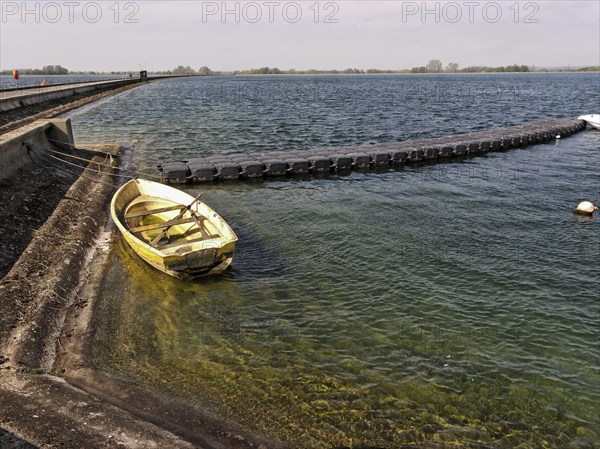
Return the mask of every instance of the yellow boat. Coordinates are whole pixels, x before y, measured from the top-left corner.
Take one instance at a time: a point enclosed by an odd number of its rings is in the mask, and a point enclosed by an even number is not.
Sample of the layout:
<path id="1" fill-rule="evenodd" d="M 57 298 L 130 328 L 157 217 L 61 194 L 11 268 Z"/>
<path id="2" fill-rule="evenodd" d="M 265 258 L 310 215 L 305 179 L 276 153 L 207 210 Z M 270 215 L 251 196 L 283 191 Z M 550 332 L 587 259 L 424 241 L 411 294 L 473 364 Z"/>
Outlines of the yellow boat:
<path id="1" fill-rule="evenodd" d="M 184 192 L 160 183 L 139 179 L 133 179 L 122 186 L 115 194 L 111 202 L 111 216 L 130 247 L 144 260 L 157 269 L 177 278 L 186 279 L 223 272 L 231 263 L 237 240 L 237 236 L 227 223 L 211 208 L 199 200 L 200 194 L 195 198 Z"/>

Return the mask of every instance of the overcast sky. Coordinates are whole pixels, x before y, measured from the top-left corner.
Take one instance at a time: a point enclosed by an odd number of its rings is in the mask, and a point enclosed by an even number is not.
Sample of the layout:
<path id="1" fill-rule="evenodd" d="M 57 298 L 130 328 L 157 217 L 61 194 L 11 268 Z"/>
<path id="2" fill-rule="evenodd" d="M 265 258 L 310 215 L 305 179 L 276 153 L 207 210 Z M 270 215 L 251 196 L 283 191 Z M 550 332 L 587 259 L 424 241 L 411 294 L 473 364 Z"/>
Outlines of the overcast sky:
<path id="1" fill-rule="evenodd" d="M 322 69 L 369 68 L 402 69 L 423 65 L 433 57 L 445 63 L 456 62 L 462 67 L 473 65 L 494 66 L 520 64 L 550 67 L 600 65 L 600 2 L 595 0 L 541 1 L 486 1 L 426 2 L 351 0 L 317 2 L 313 0 L 236 2 L 187 1 L 183 2 L 151 1 L 120 2 L 110 1 L 86 1 L 26 2 L 1 0 L 2 16 L 0 24 L 0 69 L 39 68 L 45 65 L 59 64 L 71 70 L 168 70 L 180 65 L 207 66 L 214 70 L 234 70 L 268 66 L 283 69 Z"/>

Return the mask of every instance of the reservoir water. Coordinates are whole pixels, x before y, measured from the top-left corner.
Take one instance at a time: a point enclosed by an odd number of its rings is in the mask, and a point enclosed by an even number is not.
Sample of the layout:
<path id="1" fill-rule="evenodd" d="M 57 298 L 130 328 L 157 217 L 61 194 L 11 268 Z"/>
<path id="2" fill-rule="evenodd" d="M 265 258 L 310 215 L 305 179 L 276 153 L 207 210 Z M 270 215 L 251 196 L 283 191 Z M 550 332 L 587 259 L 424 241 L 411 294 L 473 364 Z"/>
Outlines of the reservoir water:
<path id="1" fill-rule="evenodd" d="M 561 141 L 438 165 L 408 166 L 398 170 L 354 172 L 349 176 L 183 186 L 190 193 L 205 190 L 204 200 L 230 223 L 240 238 L 232 269 L 224 275 L 196 282 L 183 282 L 158 273 L 135 256 L 117 236 L 104 287 L 95 345 L 96 367 L 212 413 L 232 428 L 271 437 L 296 448 L 363 447 L 395 448 L 417 443 L 424 447 L 555 448 L 599 447 L 600 219 L 575 216 L 570 210 L 582 199 L 600 202 L 600 131 L 586 130 Z M 377 143 L 495 128 L 547 117 L 570 117 L 597 112 L 600 105 L 600 74 L 578 74 L 219 77 L 167 80 L 146 85 L 71 114 L 77 142 L 118 142 L 127 145 L 131 165 L 155 173 L 155 164 L 191 156 Z"/>

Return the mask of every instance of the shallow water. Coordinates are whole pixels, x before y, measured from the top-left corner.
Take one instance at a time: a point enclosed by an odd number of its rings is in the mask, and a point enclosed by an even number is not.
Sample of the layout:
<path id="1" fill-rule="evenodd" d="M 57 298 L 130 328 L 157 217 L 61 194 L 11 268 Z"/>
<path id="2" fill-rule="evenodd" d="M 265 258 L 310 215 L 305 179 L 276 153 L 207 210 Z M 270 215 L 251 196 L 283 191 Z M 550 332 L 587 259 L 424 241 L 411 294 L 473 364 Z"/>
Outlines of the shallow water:
<path id="1" fill-rule="evenodd" d="M 600 175 L 599 132 L 586 131 L 558 142 L 450 163 L 336 177 L 203 186 L 206 201 L 226 218 L 240 238 L 232 269 L 222 276 L 190 284 L 159 274 L 141 261 L 118 239 L 105 284 L 96 342 L 98 367 L 184 399 L 191 405 L 212 412 L 233 427 L 281 439 L 294 447 L 399 446 L 403 443 L 481 443 L 486 447 L 597 447 L 600 441 L 598 344 L 600 272 L 600 219 L 574 216 L 570 210 L 582 198 L 598 201 Z M 156 162 L 203 154 L 382 142 L 504 126 L 550 116 L 570 117 L 592 112 L 600 94 L 589 89 L 599 75 L 528 75 L 432 77 L 427 76 L 212 78 L 156 82 L 72 115 L 78 142 L 116 140 L 130 144 L 133 163 L 149 171 Z M 443 92 L 442 83 L 453 83 L 452 91 L 495 92 L 493 101 L 481 95 L 412 98 L 407 91 Z M 236 96 L 215 93 L 218 89 L 242 92 Z"/>

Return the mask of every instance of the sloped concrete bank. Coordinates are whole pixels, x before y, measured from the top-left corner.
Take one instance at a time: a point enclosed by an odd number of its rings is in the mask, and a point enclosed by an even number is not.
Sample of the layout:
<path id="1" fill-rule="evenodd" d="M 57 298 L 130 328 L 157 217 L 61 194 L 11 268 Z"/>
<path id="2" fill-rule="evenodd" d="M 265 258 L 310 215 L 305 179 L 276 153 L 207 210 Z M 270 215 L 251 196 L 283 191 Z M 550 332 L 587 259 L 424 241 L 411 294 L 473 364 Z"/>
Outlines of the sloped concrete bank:
<path id="1" fill-rule="evenodd" d="M 62 96 L 55 98 L 48 98 L 41 102 L 34 103 L 0 113 L 0 135 L 27 125 L 37 120 L 56 117 L 69 111 L 111 96 L 115 96 L 132 89 L 142 86 L 144 83 L 136 83 L 120 84 L 103 86 L 99 88 L 82 92 L 74 92 L 72 95 Z"/>
<path id="2" fill-rule="evenodd" d="M 73 136 L 71 127 L 71 123 L 69 119 L 51 119 L 36 121 L 15 131 L 0 135 L 0 180 L 8 178 L 16 171 L 26 165 L 32 164 L 29 144 L 41 148 L 74 150 Z"/>
<path id="3" fill-rule="evenodd" d="M 72 311 L 85 308 L 85 301 L 75 295 L 77 287 L 86 278 L 85 265 L 96 248 L 99 228 L 107 219 L 106 204 L 112 190 L 112 181 L 108 173 L 100 176 L 80 178 L 73 184 L 46 223 L 37 230 L 30 244 L 16 263 L 0 283 L 0 377 L 0 426 L 37 447 L 114 447 L 117 443 L 128 447 L 150 447 L 157 441 L 175 447 L 190 447 L 169 433 L 150 425 L 75 388 L 53 374 L 53 364 L 66 316 Z"/>
<path id="4" fill-rule="evenodd" d="M 0 282 L 0 419 L 0 443 L 1 447 L 128 448 L 279 448 L 281 444 L 233 431 L 217 419 L 173 398 L 156 396 L 133 384 L 97 370 L 93 362 L 94 317 L 98 302 L 98 290 L 109 264 L 114 231 L 109 218 L 108 205 L 118 181 L 109 172 L 97 173 L 86 171 L 80 176 L 72 173 L 65 183 L 75 179 L 45 223 L 32 233 L 31 242 Z M 24 211 L 16 209 L 13 213 L 14 222 L 18 224 Z M 23 174 L 17 171 L 7 182 L 21 181 Z M 105 159 L 96 156 L 93 161 L 106 163 Z M 96 149 L 106 151 L 112 150 L 105 146 Z M 41 193 L 37 201 L 46 201 Z"/>
<path id="5" fill-rule="evenodd" d="M 103 90 L 118 88 L 124 86 L 141 82 L 141 79 L 128 80 L 113 80 L 93 82 L 76 83 L 61 85 L 52 85 L 30 89 L 12 89 L 0 91 L 0 113 L 29 105 L 42 103 L 79 94 L 86 94 Z"/>

